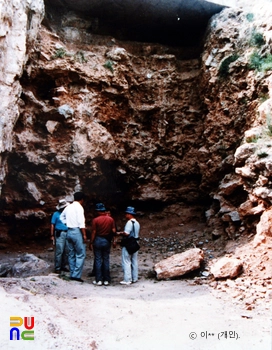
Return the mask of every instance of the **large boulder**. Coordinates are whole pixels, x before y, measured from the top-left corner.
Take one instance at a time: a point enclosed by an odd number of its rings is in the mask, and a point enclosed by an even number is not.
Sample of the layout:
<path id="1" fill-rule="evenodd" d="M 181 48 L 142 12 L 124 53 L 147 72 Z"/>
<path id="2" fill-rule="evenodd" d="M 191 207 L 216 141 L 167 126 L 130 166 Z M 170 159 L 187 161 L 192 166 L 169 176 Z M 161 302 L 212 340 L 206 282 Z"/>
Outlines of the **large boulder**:
<path id="1" fill-rule="evenodd" d="M 154 269 L 156 273 L 156 276 L 158 280 L 181 276 L 185 274 L 200 268 L 201 264 L 204 259 L 204 254 L 202 250 L 198 248 L 194 248 L 182 253 L 174 255 L 159 262 L 159 263 L 155 264 Z"/>
<path id="2" fill-rule="evenodd" d="M 50 265 L 48 263 L 32 254 L 24 254 L 19 260 L 13 267 L 11 272 L 7 275 L 9 276 L 20 277 L 25 277 L 38 275 L 43 274 L 46 272 Z"/>
<path id="3" fill-rule="evenodd" d="M 238 276 L 242 271 L 243 269 L 243 265 L 241 261 L 235 258 L 231 258 L 225 257 L 215 263 L 211 268 L 211 272 L 214 276 L 216 279 L 227 278 L 234 278 Z"/>

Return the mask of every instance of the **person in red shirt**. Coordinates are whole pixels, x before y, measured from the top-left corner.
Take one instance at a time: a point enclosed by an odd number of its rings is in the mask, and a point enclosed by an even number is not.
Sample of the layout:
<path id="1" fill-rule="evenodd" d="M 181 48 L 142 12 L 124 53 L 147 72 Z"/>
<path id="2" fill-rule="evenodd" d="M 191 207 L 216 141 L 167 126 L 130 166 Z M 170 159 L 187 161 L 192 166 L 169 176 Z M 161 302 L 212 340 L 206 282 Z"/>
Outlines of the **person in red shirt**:
<path id="1" fill-rule="evenodd" d="M 106 209 L 103 203 L 98 203 L 95 210 L 97 211 L 98 215 L 92 222 L 92 230 L 90 244 L 90 249 L 94 251 L 95 267 L 95 279 L 93 283 L 100 286 L 104 283 L 104 285 L 108 285 L 111 281 L 110 274 L 110 254 L 111 242 L 114 234 L 116 234 L 116 227 L 114 219 L 106 213 Z"/>

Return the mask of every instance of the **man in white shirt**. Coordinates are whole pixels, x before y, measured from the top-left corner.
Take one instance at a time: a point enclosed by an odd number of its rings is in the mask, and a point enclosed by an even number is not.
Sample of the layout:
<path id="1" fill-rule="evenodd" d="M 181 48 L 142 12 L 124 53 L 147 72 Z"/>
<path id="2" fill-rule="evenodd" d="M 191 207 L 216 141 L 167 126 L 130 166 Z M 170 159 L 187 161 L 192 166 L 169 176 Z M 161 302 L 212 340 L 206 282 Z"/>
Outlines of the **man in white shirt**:
<path id="1" fill-rule="evenodd" d="M 86 255 L 86 248 L 85 244 L 87 240 L 86 234 L 85 221 L 84 210 L 82 206 L 84 199 L 84 194 L 81 192 L 75 192 L 74 195 L 74 202 L 66 207 L 60 216 L 60 220 L 65 223 L 68 228 L 67 235 L 67 240 L 69 253 L 68 257 L 70 272 L 70 280 L 76 280 L 74 281 L 84 282 L 81 278 L 84 262 Z"/>

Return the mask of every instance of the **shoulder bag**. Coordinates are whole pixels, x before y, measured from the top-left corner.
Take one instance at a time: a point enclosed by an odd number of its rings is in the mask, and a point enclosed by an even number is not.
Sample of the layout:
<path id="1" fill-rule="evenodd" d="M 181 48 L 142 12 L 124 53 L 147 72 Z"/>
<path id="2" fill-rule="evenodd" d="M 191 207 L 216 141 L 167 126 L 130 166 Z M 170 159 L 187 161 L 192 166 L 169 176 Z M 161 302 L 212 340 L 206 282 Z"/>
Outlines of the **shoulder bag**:
<path id="1" fill-rule="evenodd" d="M 140 245 L 138 243 L 138 239 L 134 237 L 135 233 L 134 225 L 134 221 L 132 221 L 133 225 L 133 236 L 129 236 L 122 239 L 121 243 L 120 243 L 122 247 L 125 247 L 130 255 L 134 254 L 135 253 L 140 249 Z"/>

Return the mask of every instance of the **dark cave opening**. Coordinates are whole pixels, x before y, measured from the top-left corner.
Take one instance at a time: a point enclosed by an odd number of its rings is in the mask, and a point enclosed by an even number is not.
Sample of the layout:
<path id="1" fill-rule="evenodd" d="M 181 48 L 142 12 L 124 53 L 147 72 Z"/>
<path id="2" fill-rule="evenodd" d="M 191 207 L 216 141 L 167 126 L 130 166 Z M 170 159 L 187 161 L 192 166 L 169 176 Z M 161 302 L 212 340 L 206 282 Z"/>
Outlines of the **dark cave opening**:
<path id="1" fill-rule="evenodd" d="M 51 76 L 44 73 L 44 72 L 38 76 L 34 79 L 29 79 L 29 78 L 26 73 L 25 71 L 21 79 L 21 83 L 24 89 L 27 90 L 32 91 L 35 96 L 39 99 L 44 100 L 50 100 L 52 96 L 53 92 L 53 89 L 57 88 L 56 87 L 55 78 Z M 24 94 L 23 94 L 21 99 L 25 100 Z"/>

